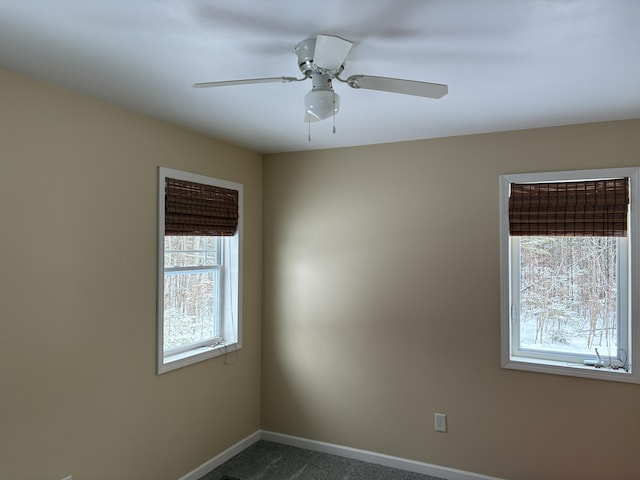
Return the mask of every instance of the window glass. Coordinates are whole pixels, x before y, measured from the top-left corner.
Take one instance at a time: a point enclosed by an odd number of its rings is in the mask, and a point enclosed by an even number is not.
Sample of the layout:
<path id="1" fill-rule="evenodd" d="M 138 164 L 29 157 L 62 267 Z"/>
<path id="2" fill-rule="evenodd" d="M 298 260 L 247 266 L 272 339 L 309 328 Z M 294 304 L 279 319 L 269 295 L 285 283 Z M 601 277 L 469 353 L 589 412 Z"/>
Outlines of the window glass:
<path id="1" fill-rule="evenodd" d="M 595 347 L 608 354 L 616 354 L 618 338 L 617 287 L 617 239 L 613 237 L 550 237 L 519 237 L 520 259 L 519 298 L 520 302 L 519 317 L 519 349 L 524 350 L 571 354 L 595 357 Z"/>
<path id="2" fill-rule="evenodd" d="M 209 266 L 220 264 L 219 251 L 219 237 L 197 236 L 165 236 L 164 243 L 164 268 L 195 266 Z"/>

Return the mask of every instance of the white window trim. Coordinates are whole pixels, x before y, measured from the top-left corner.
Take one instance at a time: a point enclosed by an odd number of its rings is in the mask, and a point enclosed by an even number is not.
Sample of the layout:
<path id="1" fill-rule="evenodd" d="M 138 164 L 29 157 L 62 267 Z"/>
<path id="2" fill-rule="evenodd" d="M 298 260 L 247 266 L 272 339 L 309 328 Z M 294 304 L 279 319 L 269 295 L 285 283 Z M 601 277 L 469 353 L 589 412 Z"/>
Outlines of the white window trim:
<path id="1" fill-rule="evenodd" d="M 237 183 L 163 167 L 158 168 L 158 225 L 157 248 L 157 353 L 157 375 L 212 358 L 234 352 L 242 348 L 242 283 L 243 221 L 243 185 Z M 236 236 L 223 239 L 224 246 L 223 250 L 224 260 L 223 278 L 224 287 L 229 293 L 222 295 L 224 303 L 222 307 L 222 326 L 226 340 L 214 346 L 201 346 L 165 357 L 164 350 L 164 236 L 165 178 L 176 178 L 193 182 L 233 189 L 238 191 L 238 206 L 239 216 Z M 238 241 L 228 241 L 232 238 Z"/>
<path id="2" fill-rule="evenodd" d="M 503 368 L 544 373 L 640 384 L 640 204 L 640 167 L 585 170 L 501 175 L 500 180 L 500 286 L 501 308 L 501 363 Z M 629 208 L 631 221 L 628 233 L 628 242 L 630 294 L 628 301 L 630 347 L 628 356 L 631 367 L 629 371 L 600 368 L 584 365 L 569 364 L 565 362 L 512 356 L 511 334 L 510 257 L 509 214 L 508 210 L 510 183 L 517 183 L 555 181 L 571 181 L 604 178 L 620 178 L 629 176 L 631 184 L 631 195 Z"/>

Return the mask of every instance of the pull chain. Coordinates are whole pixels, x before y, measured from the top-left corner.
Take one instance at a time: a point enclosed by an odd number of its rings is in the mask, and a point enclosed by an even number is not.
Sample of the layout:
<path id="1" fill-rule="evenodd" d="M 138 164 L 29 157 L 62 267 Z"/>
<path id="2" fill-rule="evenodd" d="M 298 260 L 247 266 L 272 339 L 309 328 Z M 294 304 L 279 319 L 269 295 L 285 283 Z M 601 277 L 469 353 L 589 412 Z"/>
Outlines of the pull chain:
<path id="1" fill-rule="evenodd" d="M 335 119 L 336 109 L 335 94 L 335 90 L 333 93 L 333 109 L 332 107 L 333 115 L 333 134 L 337 133 L 336 132 Z"/>

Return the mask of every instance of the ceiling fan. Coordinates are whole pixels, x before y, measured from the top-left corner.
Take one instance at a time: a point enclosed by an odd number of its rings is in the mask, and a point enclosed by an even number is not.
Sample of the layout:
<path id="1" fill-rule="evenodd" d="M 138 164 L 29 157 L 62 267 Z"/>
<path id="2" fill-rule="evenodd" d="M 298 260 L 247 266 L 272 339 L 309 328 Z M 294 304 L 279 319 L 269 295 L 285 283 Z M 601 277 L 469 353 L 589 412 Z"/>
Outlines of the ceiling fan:
<path id="1" fill-rule="evenodd" d="M 279 82 L 287 83 L 303 81 L 308 79 L 312 79 L 312 89 L 305 97 L 305 121 L 310 122 L 322 120 L 334 116 L 338 112 L 340 104 L 340 96 L 333 91 L 332 81 L 335 79 L 355 89 L 363 89 L 376 90 L 437 99 L 442 97 L 448 93 L 448 85 L 402 79 L 356 74 L 343 79 L 339 76 L 344 71 L 345 61 L 353 43 L 336 36 L 328 35 L 318 35 L 314 38 L 310 38 L 302 41 L 294 47 L 298 58 L 298 65 L 303 75 L 303 78 L 289 77 L 285 76 L 224 81 L 195 83 L 192 87 L 199 88 L 220 87 L 237 85 Z"/>

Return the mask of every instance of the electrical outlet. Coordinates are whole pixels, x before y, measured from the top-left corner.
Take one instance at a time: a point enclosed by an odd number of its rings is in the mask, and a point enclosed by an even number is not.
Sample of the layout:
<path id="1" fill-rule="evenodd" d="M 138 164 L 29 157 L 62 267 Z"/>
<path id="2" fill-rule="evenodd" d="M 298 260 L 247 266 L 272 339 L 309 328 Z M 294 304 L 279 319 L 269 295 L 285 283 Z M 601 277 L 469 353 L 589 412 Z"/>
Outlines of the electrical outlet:
<path id="1" fill-rule="evenodd" d="M 440 432 L 447 432 L 447 419 L 446 414 L 439 413 L 435 413 L 435 431 Z"/>

